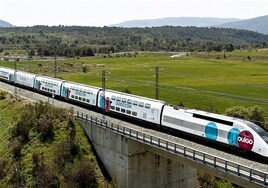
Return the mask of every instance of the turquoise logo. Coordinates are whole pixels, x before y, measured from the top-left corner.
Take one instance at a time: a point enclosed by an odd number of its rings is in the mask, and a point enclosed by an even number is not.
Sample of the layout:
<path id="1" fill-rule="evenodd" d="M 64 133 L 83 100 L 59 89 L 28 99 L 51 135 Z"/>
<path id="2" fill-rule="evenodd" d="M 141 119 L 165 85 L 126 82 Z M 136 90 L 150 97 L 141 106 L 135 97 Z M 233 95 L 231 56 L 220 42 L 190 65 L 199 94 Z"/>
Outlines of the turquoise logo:
<path id="1" fill-rule="evenodd" d="M 217 125 L 215 123 L 211 122 L 207 124 L 205 128 L 205 134 L 206 138 L 213 140 L 216 140 L 218 136 L 218 132 Z"/>
<path id="2" fill-rule="evenodd" d="M 231 145 L 238 146 L 238 137 L 240 133 L 239 129 L 235 128 L 232 128 L 228 133 L 227 140 L 228 138 L 228 143 Z"/>

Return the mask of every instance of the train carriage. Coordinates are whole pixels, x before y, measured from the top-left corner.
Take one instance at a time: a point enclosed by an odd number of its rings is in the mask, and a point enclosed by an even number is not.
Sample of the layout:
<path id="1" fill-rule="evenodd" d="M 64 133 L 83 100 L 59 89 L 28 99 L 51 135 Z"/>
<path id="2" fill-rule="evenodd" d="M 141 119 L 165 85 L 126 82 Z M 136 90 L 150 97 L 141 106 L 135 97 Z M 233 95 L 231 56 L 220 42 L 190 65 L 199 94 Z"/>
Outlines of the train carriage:
<path id="1" fill-rule="evenodd" d="M 165 106 L 163 110 L 162 119 L 161 125 L 166 127 L 202 137 L 214 141 L 239 148 L 245 151 L 251 151 L 260 155 L 264 156 L 268 156 L 268 134 L 263 129 L 256 125 L 248 121 L 222 115 L 206 112 L 197 110 L 177 109 L 171 106 Z"/>
<path id="2" fill-rule="evenodd" d="M 14 83 L 14 77 L 15 71 L 16 70 L 3 67 L 0 67 L 0 79 L 10 83 Z"/>
<path id="3" fill-rule="evenodd" d="M 16 84 L 26 87 L 31 88 L 33 89 L 34 87 L 34 81 L 37 76 L 37 74 L 33 74 L 25 72 L 20 71 L 16 71 L 15 74 L 15 80 L 14 80 Z"/>
<path id="4" fill-rule="evenodd" d="M 107 101 L 110 106 L 109 110 L 114 113 L 116 113 L 140 120 L 149 122 L 151 123 L 160 124 L 160 118 L 162 109 L 165 104 L 163 101 L 146 98 L 119 92 L 109 90 L 105 90 L 105 101 L 104 98 L 103 91 L 99 92 L 99 98 L 98 107 L 103 108 L 107 107 Z"/>
<path id="5" fill-rule="evenodd" d="M 94 106 L 98 105 L 97 104 L 97 99 L 98 93 L 100 90 L 100 88 L 95 87 L 86 85 L 68 82 L 64 82 L 62 85 L 61 96 L 66 100 L 74 101 L 89 105 Z"/>
<path id="6" fill-rule="evenodd" d="M 44 76 L 38 76 L 35 78 L 34 85 L 34 89 L 38 91 L 38 92 L 42 92 L 47 94 L 51 94 L 56 96 L 60 96 L 61 92 L 61 87 L 64 82 L 64 80 L 53 78 L 48 77 Z"/>

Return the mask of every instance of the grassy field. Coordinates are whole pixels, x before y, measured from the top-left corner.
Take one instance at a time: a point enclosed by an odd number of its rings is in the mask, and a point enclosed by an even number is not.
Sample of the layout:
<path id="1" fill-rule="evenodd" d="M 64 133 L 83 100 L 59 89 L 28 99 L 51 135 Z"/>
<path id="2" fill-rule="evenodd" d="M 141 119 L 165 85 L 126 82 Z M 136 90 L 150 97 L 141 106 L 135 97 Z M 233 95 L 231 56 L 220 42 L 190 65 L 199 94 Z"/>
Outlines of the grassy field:
<path id="1" fill-rule="evenodd" d="M 58 60 L 58 76 L 63 79 L 95 86 L 101 86 L 101 70 L 106 69 L 106 87 L 115 90 L 121 91 L 128 89 L 133 94 L 154 98 L 155 96 L 155 67 L 159 66 L 159 99 L 175 105 L 182 103 L 188 108 L 198 108 L 207 109 L 213 107 L 220 113 L 224 113 L 227 108 L 238 105 L 249 106 L 257 105 L 264 109 L 267 120 L 268 116 L 268 54 L 266 50 L 238 51 L 226 53 L 198 53 L 176 58 L 170 58 L 170 54 L 166 53 L 141 53 L 134 57 L 119 57 L 107 58 L 101 57 L 72 59 Z M 33 61 L 35 60 L 27 61 L 19 60 L 17 64 L 18 69 L 54 76 L 54 60 Z M 2 65 L 13 67 L 13 63 L 2 61 Z M 87 67 L 88 73 L 83 73 L 82 67 Z"/>

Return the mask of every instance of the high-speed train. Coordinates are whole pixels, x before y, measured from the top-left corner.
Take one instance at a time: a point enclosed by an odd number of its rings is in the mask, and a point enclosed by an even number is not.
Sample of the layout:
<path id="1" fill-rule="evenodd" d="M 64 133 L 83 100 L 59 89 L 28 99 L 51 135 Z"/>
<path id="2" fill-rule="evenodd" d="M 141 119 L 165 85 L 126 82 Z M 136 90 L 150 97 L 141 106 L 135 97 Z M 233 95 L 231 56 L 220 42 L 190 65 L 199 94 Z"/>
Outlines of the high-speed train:
<path id="1" fill-rule="evenodd" d="M 198 110 L 173 107 L 162 101 L 138 96 L 110 90 L 105 90 L 105 96 L 102 88 L 90 86 L 49 77 L 15 70 L 8 68 L 0 67 L 0 80 L 3 81 L 30 89 L 40 93 L 48 94 L 61 99 L 82 104 L 92 108 L 103 109 L 108 113 L 112 113 L 139 120 L 150 123 L 164 129 L 169 129 L 176 130 L 197 136 L 220 143 L 236 147 L 246 151 L 250 151 L 267 158 L 268 156 L 268 133 L 254 123 L 240 119 Z"/>

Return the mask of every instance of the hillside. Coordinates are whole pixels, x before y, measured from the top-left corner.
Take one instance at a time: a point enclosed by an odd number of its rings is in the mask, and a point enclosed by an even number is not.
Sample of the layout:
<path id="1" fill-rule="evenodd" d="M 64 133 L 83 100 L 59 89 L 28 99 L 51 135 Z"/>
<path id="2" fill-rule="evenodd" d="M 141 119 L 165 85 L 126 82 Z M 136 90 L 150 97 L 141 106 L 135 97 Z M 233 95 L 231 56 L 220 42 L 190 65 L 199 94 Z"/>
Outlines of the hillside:
<path id="1" fill-rule="evenodd" d="M 242 29 L 254 31 L 265 34 L 268 34 L 268 15 L 260 17 L 258 17 L 246 20 L 237 21 L 223 24 L 217 25 L 217 27 L 225 28 L 229 28 Z"/>
<path id="2" fill-rule="evenodd" d="M 184 26 L 182 27 L 188 26 L 205 27 L 209 27 L 214 25 L 218 25 L 230 22 L 238 21 L 240 19 L 232 18 L 225 18 L 201 17 L 170 17 L 166 18 L 151 19 L 135 20 L 131 20 L 116 24 L 113 24 L 110 26 L 127 28 L 140 27 L 142 28 L 147 27 L 152 27 L 171 26 Z"/>
<path id="3" fill-rule="evenodd" d="M 0 19 L 0 28 L 3 27 L 1 28 L 11 27 L 15 27 L 13 25 L 7 22 Z"/>
<path id="4" fill-rule="evenodd" d="M 79 124 L 68 117 L 67 110 L 53 108 L 46 103 L 41 102 L 33 104 L 17 96 L 10 95 L 0 90 L 0 120 L 1 124 L 0 131 L 1 138 L 0 147 L 0 187 L 100 187 L 104 186 L 105 180 L 94 156 L 90 145 L 82 129 Z"/>
<path id="5" fill-rule="evenodd" d="M 0 28 L 0 39 L 1 51 L 12 50 L 23 50 L 32 56 L 36 54 L 44 56 L 50 56 L 55 54 L 55 47 L 57 47 L 57 54 L 61 56 L 75 57 L 76 56 L 94 56 L 94 53 L 104 54 L 128 51 L 185 51 L 189 52 L 216 51 L 231 51 L 237 48 L 241 49 L 266 47 L 268 43 L 268 35 L 258 33 L 244 30 L 214 28 L 200 27 L 179 27 L 169 26 L 149 28 L 128 28 L 106 27 L 89 27 L 67 26 L 56 27 L 40 26 L 32 27 Z"/>

